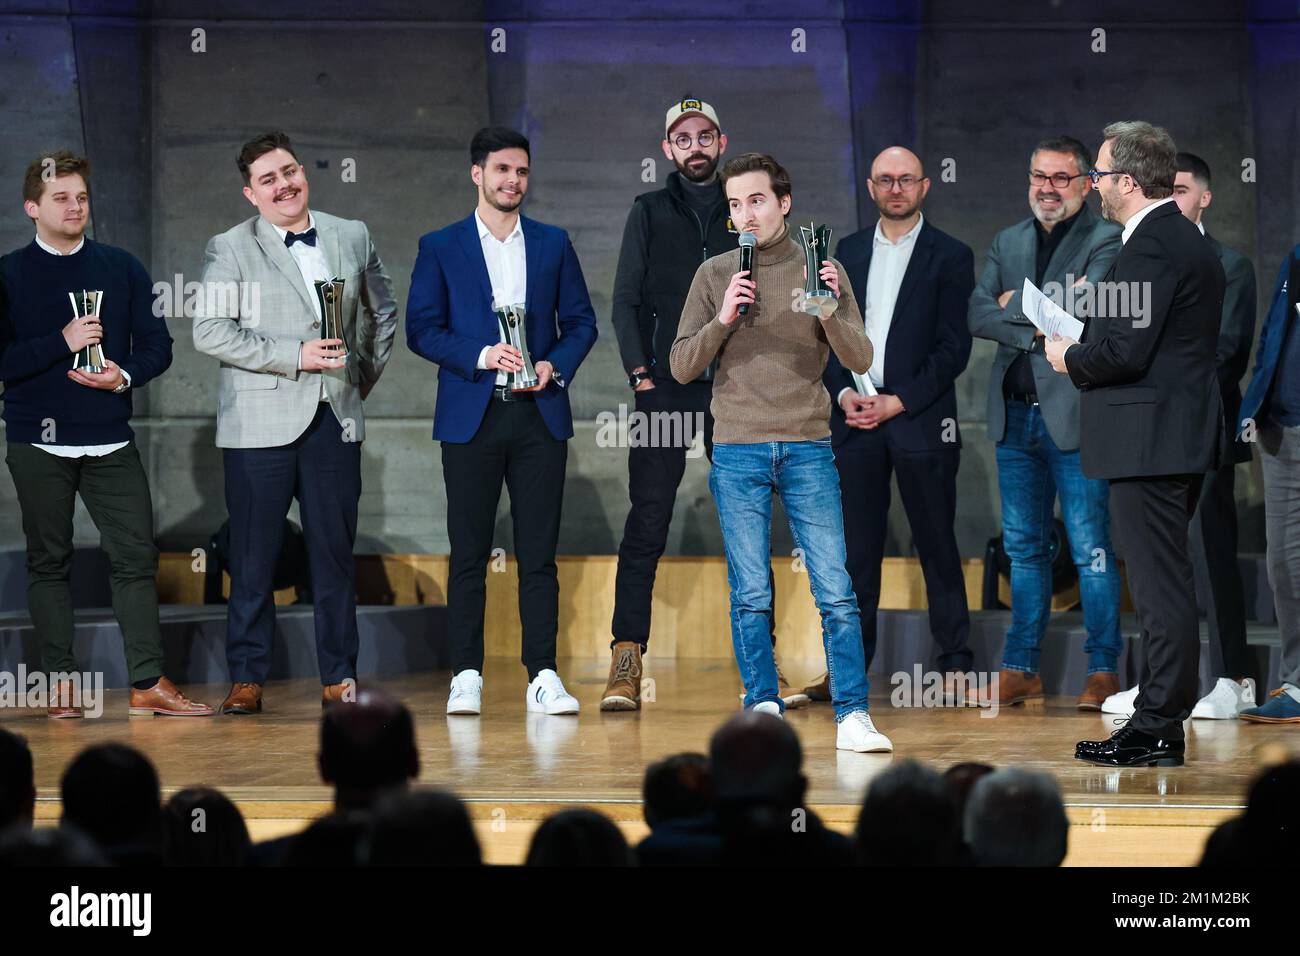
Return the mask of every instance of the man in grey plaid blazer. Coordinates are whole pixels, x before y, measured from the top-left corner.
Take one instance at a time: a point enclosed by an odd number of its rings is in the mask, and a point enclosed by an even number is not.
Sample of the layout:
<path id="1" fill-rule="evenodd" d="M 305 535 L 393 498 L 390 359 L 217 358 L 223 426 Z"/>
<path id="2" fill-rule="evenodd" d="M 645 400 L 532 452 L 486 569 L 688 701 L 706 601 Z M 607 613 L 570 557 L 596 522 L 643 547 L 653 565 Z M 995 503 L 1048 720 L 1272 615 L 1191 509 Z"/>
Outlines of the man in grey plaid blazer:
<path id="1" fill-rule="evenodd" d="M 307 178 L 285 133 L 268 133 L 245 144 L 238 159 L 247 197 L 259 214 L 208 241 L 203 279 L 204 298 L 192 325 L 195 348 L 220 360 L 216 446 L 223 449 L 226 499 L 229 516 L 231 592 L 228 607 L 227 655 L 233 686 L 221 710 L 229 715 L 259 712 L 271 662 L 275 620 L 272 584 L 286 514 L 293 498 L 298 499 L 308 554 L 323 702 L 347 698 L 355 688 L 358 639 L 353 556 L 360 488 L 360 444 L 364 437 L 362 402 L 379 377 L 390 354 L 397 321 L 394 291 L 364 223 L 309 210 Z M 342 278 L 343 338 L 321 339 L 321 315 L 314 282 Z"/>

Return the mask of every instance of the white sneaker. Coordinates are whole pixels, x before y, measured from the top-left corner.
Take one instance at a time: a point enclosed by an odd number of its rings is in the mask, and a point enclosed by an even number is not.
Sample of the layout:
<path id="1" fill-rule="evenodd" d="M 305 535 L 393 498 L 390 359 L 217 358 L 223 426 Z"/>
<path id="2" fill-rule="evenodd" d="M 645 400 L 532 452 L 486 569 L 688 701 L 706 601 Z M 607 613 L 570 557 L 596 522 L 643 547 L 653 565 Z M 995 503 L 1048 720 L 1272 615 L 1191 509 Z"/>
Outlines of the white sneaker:
<path id="1" fill-rule="evenodd" d="M 526 693 L 526 706 L 528 712 L 552 715 L 578 714 L 580 706 L 579 701 L 567 692 L 558 674 L 552 669 L 542 669 L 528 687 Z"/>
<path id="2" fill-rule="evenodd" d="M 1191 714 L 1191 718 L 1216 719 L 1236 719 L 1242 710 L 1255 706 L 1256 702 L 1254 679 L 1246 678 L 1243 684 L 1227 677 L 1218 679 L 1213 689 L 1196 704 Z"/>
<path id="3" fill-rule="evenodd" d="M 1103 703 L 1101 709 L 1102 713 L 1121 715 L 1127 717 L 1132 717 L 1135 710 L 1135 702 L 1139 693 L 1140 685 L 1136 685 L 1130 689 L 1108 696 Z"/>
<path id="4" fill-rule="evenodd" d="M 838 725 L 836 750 L 847 750 L 861 753 L 882 752 L 893 752 L 892 742 L 875 728 L 869 713 L 863 709 L 851 712 Z"/>
<path id="5" fill-rule="evenodd" d="M 751 708 L 754 712 L 768 714 L 782 720 L 783 718 L 780 706 L 774 701 L 764 701 L 756 704 Z"/>
<path id="6" fill-rule="evenodd" d="M 453 676 L 446 711 L 448 715 L 478 715 L 481 711 L 482 677 L 478 671 L 471 669 L 466 669 Z"/>

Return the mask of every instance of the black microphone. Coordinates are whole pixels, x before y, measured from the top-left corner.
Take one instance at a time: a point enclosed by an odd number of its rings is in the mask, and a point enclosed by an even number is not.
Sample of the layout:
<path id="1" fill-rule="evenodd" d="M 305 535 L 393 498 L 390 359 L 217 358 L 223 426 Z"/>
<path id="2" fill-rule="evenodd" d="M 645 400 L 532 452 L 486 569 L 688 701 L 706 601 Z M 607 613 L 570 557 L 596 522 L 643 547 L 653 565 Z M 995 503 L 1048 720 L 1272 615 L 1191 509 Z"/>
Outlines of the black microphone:
<path id="1" fill-rule="evenodd" d="M 740 259 L 740 271 L 750 273 L 749 277 L 752 281 L 753 251 L 757 244 L 757 237 L 752 232 L 742 232 L 739 237 Z M 741 303 L 738 307 L 738 314 L 742 316 L 748 315 L 749 303 Z"/>

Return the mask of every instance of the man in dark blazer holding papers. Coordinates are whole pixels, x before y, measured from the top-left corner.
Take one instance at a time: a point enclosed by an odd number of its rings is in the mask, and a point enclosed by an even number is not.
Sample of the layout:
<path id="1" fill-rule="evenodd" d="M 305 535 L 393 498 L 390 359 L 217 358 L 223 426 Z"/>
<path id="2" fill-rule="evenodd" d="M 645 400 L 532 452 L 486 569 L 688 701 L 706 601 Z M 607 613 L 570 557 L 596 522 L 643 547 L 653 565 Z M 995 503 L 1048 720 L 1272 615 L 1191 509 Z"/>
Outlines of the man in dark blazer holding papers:
<path id="1" fill-rule="evenodd" d="M 1122 249 L 1097 289 L 1097 302 L 1080 344 L 1061 338 L 1045 344 L 1049 362 L 1081 389 L 1081 458 L 1085 475 L 1108 480 L 1114 532 L 1126 564 L 1131 594 L 1142 628 L 1147 669 L 1131 720 L 1105 740 L 1079 742 L 1076 758 L 1111 766 L 1181 766 L 1185 750 L 1183 725 L 1198 697 L 1199 626 L 1188 545 L 1188 527 L 1206 473 L 1216 468 L 1226 451 L 1215 356 L 1225 285 L 1224 271 L 1213 250 L 1173 201 L 1176 147 L 1166 130 L 1134 120 L 1109 125 L 1091 177 L 1099 192 L 1104 216 L 1123 225 Z M 1110 310 L 1105 305 L 1123 301 L 1126 293 L 1129 309 Z"/>

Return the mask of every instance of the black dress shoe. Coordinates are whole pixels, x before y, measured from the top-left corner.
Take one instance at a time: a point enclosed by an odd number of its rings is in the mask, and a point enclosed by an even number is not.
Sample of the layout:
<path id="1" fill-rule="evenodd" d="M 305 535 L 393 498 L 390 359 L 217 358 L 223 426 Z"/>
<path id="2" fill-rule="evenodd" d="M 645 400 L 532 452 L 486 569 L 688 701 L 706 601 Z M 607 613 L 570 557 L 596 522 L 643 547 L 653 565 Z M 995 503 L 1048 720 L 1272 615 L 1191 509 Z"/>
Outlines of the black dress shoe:
<path id="1" fill-rule="evenodd" d="M 1105 741 L 1080 741 L 1076 746 L 1075 758 L 1089 762 L 1116 767 L 1144 766 L 1174 767 L 1184 765 L 1185 741 L 1164 739 L 1126 726 L 1119 729 Z"/>

